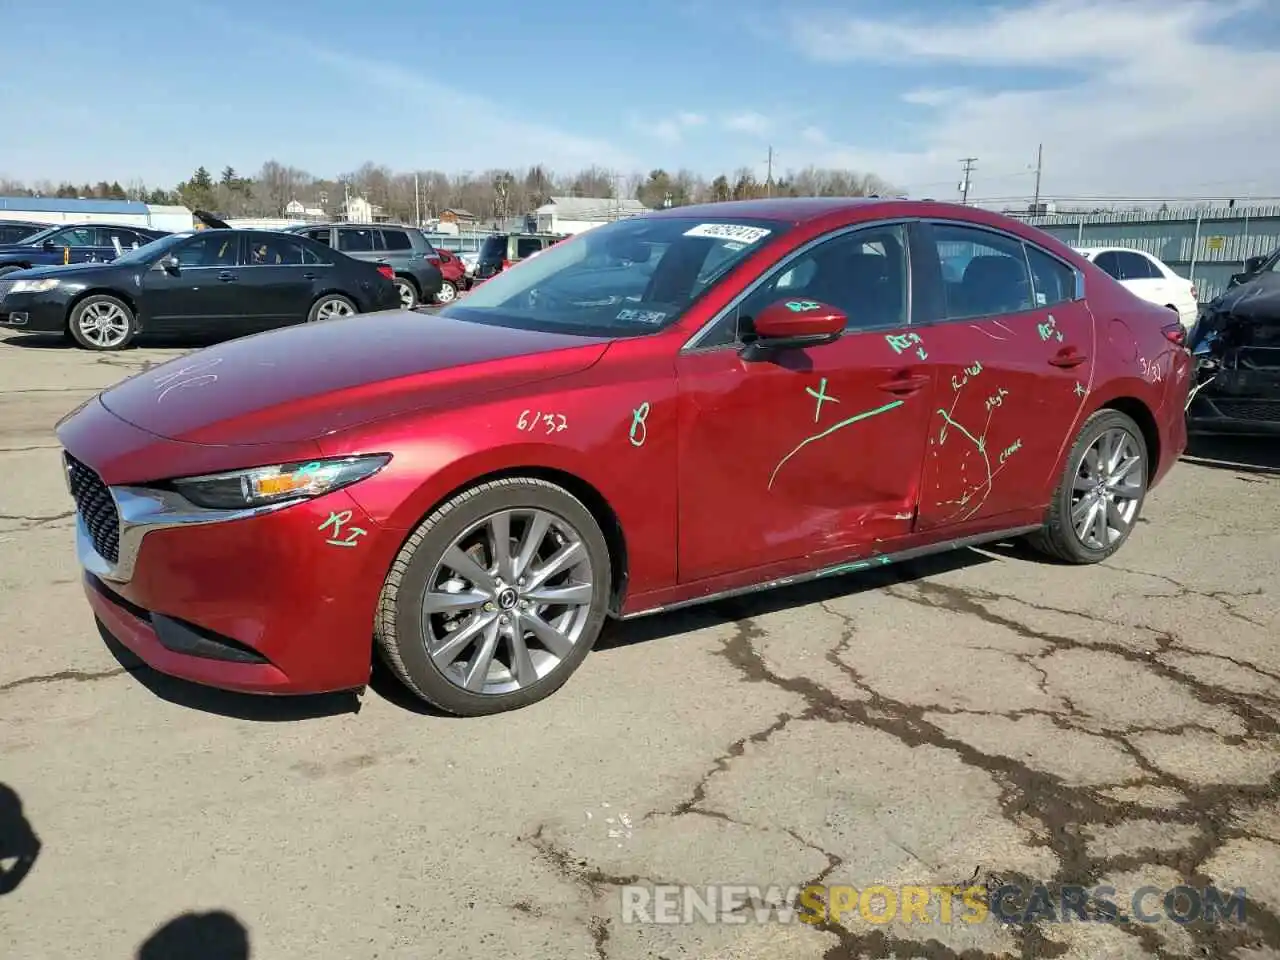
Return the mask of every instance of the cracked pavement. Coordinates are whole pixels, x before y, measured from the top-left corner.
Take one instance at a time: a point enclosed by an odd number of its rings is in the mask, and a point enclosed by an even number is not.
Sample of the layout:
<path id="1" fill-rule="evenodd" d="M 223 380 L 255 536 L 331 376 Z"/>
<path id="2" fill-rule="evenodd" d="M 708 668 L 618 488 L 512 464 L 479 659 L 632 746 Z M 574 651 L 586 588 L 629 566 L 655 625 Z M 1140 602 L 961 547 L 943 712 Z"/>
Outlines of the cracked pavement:
<path id="1" fill-rule="evenodd" d="M 14 791 L 41 849 L 14 890 L 0 885 L 0 939 L 6 958 L 128 958 L 159 925 L 188 910 L 230 910 L 248 930 L 253 956 L 381 958 L 512 956 L 596 960 L 854 958 L 1202 957 L 1247 960 L 1280 956 L 1280 475 L 1276 452 L 1240 443 L 1188 458 L 1148 500 L 1143 524 L 1113 560 L 1089 569 L 1048 565 L 1005 546 L 960 552 L 611 627 L 577 676 L 547 702 L 501 717 L 457 721 L 421 711 L 382 674 L 365 696 L 277 700 L 230 696 L 163 679 L 103 643 L 80 591 L 52 423 L 104 386 L 183 351 L 140 349 L 105 358 L 0 334 L 0 618 L 6 650 L 0 670 L 0 783 Z M 1247 887 L 1246 924 L 939 924 L 871 924 L 851 914 L 841 923 L 623 924 L 619 890 L 624 884 L 751 884 L 790 887 L 807 884 L 1107 884 L 1124 896 L 1143 885 Z"/>

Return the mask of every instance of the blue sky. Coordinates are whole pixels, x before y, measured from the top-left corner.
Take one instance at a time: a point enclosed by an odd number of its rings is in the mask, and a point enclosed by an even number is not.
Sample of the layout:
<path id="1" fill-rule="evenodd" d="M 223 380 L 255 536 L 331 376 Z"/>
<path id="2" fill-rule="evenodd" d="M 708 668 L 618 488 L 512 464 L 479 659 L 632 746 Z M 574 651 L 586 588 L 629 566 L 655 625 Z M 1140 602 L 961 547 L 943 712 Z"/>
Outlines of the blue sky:
<path id="1" fill-rule="evenodd" d="M 542 162 L 564 172 L 594 164 L 622 171 L 685 167 L 707 175 L 750 165 L 761 177 L 770 145 L 779 168 L 832 164 L 877 174 L 916 195 L 955 196 L 960 157 L 977 156 L 976 197 L 1029 195 L 1038 143 L 1045 144 L 1045 194 L 1126 196 L 1280 194 L 1280 100 L 1280 16 L 1261 0 L 1051 0 L 950 3 L 928 0 L 767 3 L 762 0 L 649 0 L 644 4 L 613 4 L 592 0 L 488 0 L 486 4 L 315 0 L 291 6 L 228 0 L 136 0 L 124 7 L 76 0 L 57 4 L 18 3 L 5 13 L 0 58 L 0 96 L 9 107 L 0 138 L 0 178 L 133 181 L 168 187 L 199 165 L 252 172 L 267 158 L 331 176 L 370 160 L 399 169 L 480 170 Z"/>

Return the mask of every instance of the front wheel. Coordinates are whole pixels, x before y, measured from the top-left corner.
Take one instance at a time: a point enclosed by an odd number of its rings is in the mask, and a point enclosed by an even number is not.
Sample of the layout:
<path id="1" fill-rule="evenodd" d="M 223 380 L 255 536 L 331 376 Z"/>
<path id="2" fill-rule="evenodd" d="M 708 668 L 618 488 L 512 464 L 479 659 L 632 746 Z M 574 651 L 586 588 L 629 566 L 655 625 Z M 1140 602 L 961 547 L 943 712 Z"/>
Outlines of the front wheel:
<path id="1" fill-rule="evenodd" d="M 128 346 L 137 334 L 136 318 L 129 306 L 117 298 L 107 295 L 92 295 L 78 302 L 69 314 L 68 331 L 76 344 L 83 348 L 98 351 L 118 351 Z"/>
<path id="2" fill-rule="evenodd" d="M 343 318 L 351 316 L 358 312 L 354 302 L 342 295 L 330 294 L 322 297 L 313 304 L 308 317 L 308 322 L 317 322 Z"/>
<path id="3" fill-rule="evenodd" d="M 457 297 L 458 291 L 456 285 L 450 281 L 444 280 L 440 289 L 435 296 L 436 303 L 445 304 L 453 302 Z"/>
<path id="4" fill-rule="evenodd" d="M 1086 420 L 1068 457 L 1060 483 L 1054 493 L 1045 528 L 1027 538 L 1033 547 L 1053 558 L 1075 564 L 1089 564 L 1103 561 L 1119 550 L 1137 524 L 1147 489 L 1148 452 L 1144 436 L 1133 419 L 1118 410 L 1102 409 Z"/>
<path id="5" fill-rule="evenodd" d="M 466 716 L 495 714 L 535 703 L 559 689 L 578 668 L 596 641 L 606 616 L 611 580 L 611 561 L 606 541 L 592 512 L 563 488 L 536 478 L 509 478 L 478 484 L 439 507 L 409 536 L 384 583 L 374 629 L 382 657 L 407 687 L 425 701 L 449 713 Z"/>

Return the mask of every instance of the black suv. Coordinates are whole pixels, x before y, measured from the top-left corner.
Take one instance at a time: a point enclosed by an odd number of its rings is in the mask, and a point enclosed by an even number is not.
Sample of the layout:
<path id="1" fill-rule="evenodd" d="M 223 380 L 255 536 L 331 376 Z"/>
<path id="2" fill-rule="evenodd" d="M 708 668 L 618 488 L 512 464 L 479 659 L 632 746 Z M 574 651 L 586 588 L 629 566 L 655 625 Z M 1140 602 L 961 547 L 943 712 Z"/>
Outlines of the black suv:
<path id="1" fill-rule="evenodd" d="M 552 234 L 514 232 L 492 235 L 486 239 L 481 247 L 474 275 L 475 283 L 490 278 L 510 266 L 538 253 L 566 237 Z"/>
<path id="2" fill-rule="evenodd" d="M 419 229 L 405 225 L 336 223 L 293 226 L 285 231 L 302 235 L 327 245 L 355 259 L 392 266 L 402 308 L 411 309 L 421 303 L 433 301 L 444 283 L 439 267 L 430 262 L 438 253 Z"/>

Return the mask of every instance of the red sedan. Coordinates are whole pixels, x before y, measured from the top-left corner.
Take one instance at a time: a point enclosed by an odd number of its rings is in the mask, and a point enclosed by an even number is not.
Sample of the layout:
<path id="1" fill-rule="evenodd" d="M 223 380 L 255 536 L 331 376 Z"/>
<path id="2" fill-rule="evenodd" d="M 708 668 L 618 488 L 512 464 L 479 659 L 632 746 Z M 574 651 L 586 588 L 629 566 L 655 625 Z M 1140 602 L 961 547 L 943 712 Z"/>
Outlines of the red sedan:
<path id="1" fill-rule="evenodd" d="M 88 600 L 108 630 L 159 671 L 241 692 L 300 693 L 362 688 L 376 650 L 414 693 L 448 712 L 477 716 L 531 704 L 558 689 L 586 657 L 606 621 L 861 569 L 962 546 L 1019 536 L 1066 563 L 1093 564 L 1114 554 L 1133 532 L 1146 495 L 1182 454 L 1189 365 L 1180 324 L 1041 231 L 971 207 L 899 200 L 785 199 L 675 208 L 598 227 L 498 275 L 426 323 L 418 313 L 363 316 L 261 334 L 205 349 L 116 385 L 60 422 Z"/>

